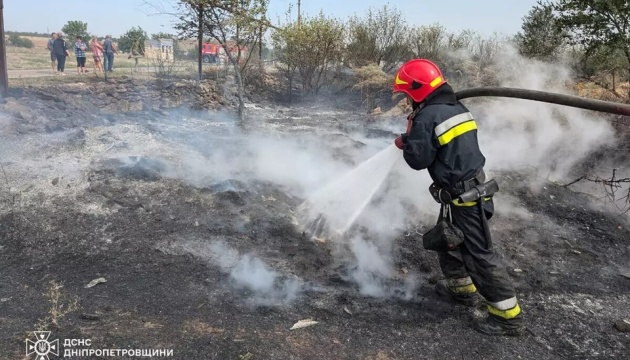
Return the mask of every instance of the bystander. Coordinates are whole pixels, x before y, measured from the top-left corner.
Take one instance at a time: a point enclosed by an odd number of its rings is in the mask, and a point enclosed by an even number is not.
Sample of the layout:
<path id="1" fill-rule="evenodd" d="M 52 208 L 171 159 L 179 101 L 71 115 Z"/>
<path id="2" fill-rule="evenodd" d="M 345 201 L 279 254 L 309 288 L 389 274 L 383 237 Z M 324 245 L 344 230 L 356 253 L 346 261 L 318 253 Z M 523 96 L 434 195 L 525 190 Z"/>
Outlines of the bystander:
<path id="1" fill-rule="evenodd" d="M 69 54 L 65 40 L 63 38 L 63 33 L 59 32 L 57 37 L 53 43 L 53 54 L 55 55 L 57 63 L 57 70 L 60 75 L 65 75 L 64 71 L 66 58 Z"/>

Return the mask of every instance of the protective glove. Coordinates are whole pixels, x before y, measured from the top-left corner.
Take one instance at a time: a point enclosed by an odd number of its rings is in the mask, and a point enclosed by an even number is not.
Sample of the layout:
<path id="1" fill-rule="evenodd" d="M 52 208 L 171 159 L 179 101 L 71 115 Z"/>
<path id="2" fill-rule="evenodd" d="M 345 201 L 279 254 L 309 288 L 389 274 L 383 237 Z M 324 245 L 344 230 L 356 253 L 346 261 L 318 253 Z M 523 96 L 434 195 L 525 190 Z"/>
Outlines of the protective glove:
<path id="1" fill-rule="evenodd" d="M 407 140 L 407 134 L 401 134 L 395 139 L 394 143 L 399 149 L 404 150 Z"/>
<path id="2" fill-rule="evenodd" d="M 397 147 L 403 151 L 407 141 L 407 137 L 412 127 L 413 123 L 413 114 L 407 117 L 407 126 L 406 133 L 402 134 L 396 138 L 394 142 Z"/>

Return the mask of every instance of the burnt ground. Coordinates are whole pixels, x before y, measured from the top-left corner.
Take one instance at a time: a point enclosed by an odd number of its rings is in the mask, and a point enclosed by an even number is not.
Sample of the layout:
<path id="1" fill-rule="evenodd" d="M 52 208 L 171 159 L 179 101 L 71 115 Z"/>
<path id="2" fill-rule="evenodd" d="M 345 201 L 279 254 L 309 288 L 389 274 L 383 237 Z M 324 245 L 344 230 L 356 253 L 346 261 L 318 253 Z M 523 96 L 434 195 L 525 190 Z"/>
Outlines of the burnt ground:
<path id="1" fill-rule="evenodd" d="M 327 243 L 312 242 L 299 233 L 292 221 L 291 210 L 303 200 L 286 189 L 286 185 L 263 179 L 247 181 L 240 177 L 216 179 L 211 168 L 192 181 L 184 181 L 168 172 L 173 153 L 156 151 L 152 144 L 185 142 L 173 127 L 214 123 L 200 138 L 185 138 L 193 144 L 214 133 L 210 154 L 218 147 L 238 141 L 226 123 L 204 113 L 197 122 L 179 122 L 160 112 L 144 117 L 132 112 L 103 123 L 66 123 L 38 137 L 23 129 L 3 140 L 20 142 L 30 150 L 20 153 L 25 157 L 2 162 L 10 191 L 4 190 L 0 218 L 0 359 L 24 359 L 24 341 L 34 329 L 52 330 L 51 339 L 91 339 L 93 349 L 172 349 L 176 359 L 533 359 L 618 359 L 628 357 L 630 335 L 614 329 L 613 322 L 630 317 L 630 225 L 625 217 L 593 207 L 591 198 L 550 182 L 536 192 L 525 186 L 525 174 L 497 174 L 503 189 L 497 200 L 498 212 L 491 221 L 495 245 L 505 259 L 525 313 L 528 331 L 523 338 L 489 338 L 470 330 L 470 321 L 484 313 L 444 302 L 433 293 L 433 284 L 440 277 L 435 255 L 423 249 L 413 227 L 395 237 L 394 261 L 397 274 L 387 281 L 402 287 L 412 276 L 418 283 L 411 296 L 400 293 L 384 297 L 365 296 L 347 276 L 352 266 L 338 260 Z M 278 274 L 272 289 L 257 286 L 241 287 L 226 264 L 234 253 L 254 255 Z M 349 114 L 329 113 L 302 123 L 303 109 L 284 109 L 263 120 L 261 126 L 294 128 L 294 136 L 326 125 L 324 118 L 338 128 L 347 128 Z M 76 298 L 79 307 L 57 318 L 58 325 L 49 324 L 56 305 L 47 297 L 52 281 L 62 285 L 59 304 L 66 305 Z M 341 152 L 362 149 L 356 141 L 329 136 Z M 313 318 L 318 325 L 289 331 L 298 320 Z M 387 135 L 387 130 L 367 128 L 367 138 Z M 137 153 L 133 138 L 146 144 L 148 150 Z M 87 283 L 102 276 L 108 281 L 86 289 Z M 216 243 L 225 244 L 232 252 L 217 251 Z M 54 136 L 56 143 L 42 142 Z"/>

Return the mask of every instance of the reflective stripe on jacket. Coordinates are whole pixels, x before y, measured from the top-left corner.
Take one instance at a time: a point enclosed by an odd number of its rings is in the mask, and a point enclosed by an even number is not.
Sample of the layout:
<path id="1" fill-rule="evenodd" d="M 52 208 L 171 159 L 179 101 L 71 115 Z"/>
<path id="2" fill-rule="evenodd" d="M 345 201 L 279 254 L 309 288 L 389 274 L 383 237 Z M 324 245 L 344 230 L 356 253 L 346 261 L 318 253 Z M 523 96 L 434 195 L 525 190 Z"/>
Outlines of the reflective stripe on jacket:
<path id="1" fill-rule="evenodd" d="M 415 170 L 427 169 L 434 182 L 443 187 L 447 187 L 461 181 L 473 178 L 485 166 L 485 158 L 479 148 L 477 136 L 477 124 L 473 116 L 465 106 L 456 99 L 453 89 L 448 84 L 444 84 L 428 97 L 414 117 L 411 129 L 408 134 L 403 156 L 408 165 Z"/>

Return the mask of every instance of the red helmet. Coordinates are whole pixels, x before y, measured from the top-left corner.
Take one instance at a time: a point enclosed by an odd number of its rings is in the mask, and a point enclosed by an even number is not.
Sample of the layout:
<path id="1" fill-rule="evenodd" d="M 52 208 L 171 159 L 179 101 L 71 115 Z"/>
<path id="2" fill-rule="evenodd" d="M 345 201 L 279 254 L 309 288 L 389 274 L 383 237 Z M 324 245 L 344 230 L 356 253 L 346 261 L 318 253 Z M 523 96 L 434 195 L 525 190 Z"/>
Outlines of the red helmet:
<path id="1" fill-rule="evenodd" d="M 393 90 L 394 93 L 403 92 L 408 95 L 416 102 L 421 102 L 425 99 L 438 87 L 446 82 L 441 71 L 435 64 L 428 60 L 424 59 L 414 59 L 403 64 L 396 75 Z"/>

